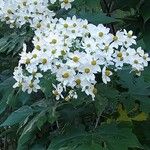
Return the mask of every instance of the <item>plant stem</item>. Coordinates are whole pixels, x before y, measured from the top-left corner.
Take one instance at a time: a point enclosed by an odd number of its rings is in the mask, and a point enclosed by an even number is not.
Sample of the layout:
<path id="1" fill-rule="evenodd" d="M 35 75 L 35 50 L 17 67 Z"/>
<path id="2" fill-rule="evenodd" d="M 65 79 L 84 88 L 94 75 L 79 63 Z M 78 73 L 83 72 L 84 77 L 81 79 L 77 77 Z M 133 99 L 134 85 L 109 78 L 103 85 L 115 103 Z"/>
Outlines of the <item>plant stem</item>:
<path id="1" fill-rule="evenodd" d="M 105 6 L 105 7 L 106 10 L 103 11 L 107 13 L 107 16 L 111 17 L 110 10 L 110 8 L 109 8 L 106 0 L 103 0 L 103 2 Z M 110 25 L 111 31 L 114 35 L 116 33 L 115 28 L 113 24 Z M 111 4 L 110 5 L 111 7 Z"/>

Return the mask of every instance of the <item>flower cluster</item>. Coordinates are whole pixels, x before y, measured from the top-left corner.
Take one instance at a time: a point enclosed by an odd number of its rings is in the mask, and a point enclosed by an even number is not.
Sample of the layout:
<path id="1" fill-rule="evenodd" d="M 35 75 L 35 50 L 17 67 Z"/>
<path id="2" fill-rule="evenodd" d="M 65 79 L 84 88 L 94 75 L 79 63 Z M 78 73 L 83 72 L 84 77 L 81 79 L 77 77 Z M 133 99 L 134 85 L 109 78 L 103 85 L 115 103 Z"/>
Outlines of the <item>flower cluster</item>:
<path id="1" fill-rule="evenodd" d="M 49 10 L 48 6 L 56 3 L 61 5 L 61 8 L 67 9 L 71 8 L 71 3 L 75 0 L 13 0 L 9 1 L 5 0 L 0 0 L 0 20 L 4 21 L 12 27 L 20 27 L 28 22 L 33 29 L 34 29 L 35 35 L 33 39 L 34 48 L 32 52 L 27 52 L 27 46 L 24 44 L 19 63 L 14 72 L 14 78 L 16 81 L 14 88 L 21 87 L 23 91 L 30 93 L 33 91 L 36 92 L 41 88 L 40 83 L 44 73 L 51 72 L 50 76 L 55 74 L 58 84 L 52 86 L 56 89 L 52 91 L 57 100 L 61 98 L 69 99 L 71 98 L 77 98 L 76 89 L 80 89 L 88 95 L 91 95 L 94 100 L 96 91 L 95 86 L 96 83 L 95 74 L 102 74 L 102 81 L 106 84 L 111 81 L 110 77 L 114 71 L 121 69 L 125 65 L 131 65 L 131 72 L 134 71 L 138 76 L 144 69 L 144 67 L 148 66 L 149 57 L 141 48 L 135 49 L 133 47 L 136 43 L 136 36 L 134 36 L 132 31 L 127 32 L 127 30 L 117 31 L 115 35 L 110 33 L 110 29 L 105 27 L 101 24 L 97 25 L 89 24 L 87 20 L 79 19 L 75 17 L 64 19 L 58 19 L 54 18 L 55 14 L 54 11 Z M 67 91 L 67 89 L 72 89 L 68 92 L 68 96 L 64 98 L 63 91 Z"/>
<path id="2" fill-rule="evenodd" d="M 110 33 L 110 29 L 105 27 L 101 23 L 97 26 L 90 24 L 87 20 L 79 19 L 75 17 L 64 19 L 55 19 L 50 21 L 46 20 L 42 22 L 42 26 L 35 31 L 35 36 L 33 39 L 34 48 L 32 52 L 26 52 L 26 44 L 24 47 L 18 67 L 14 70 L 14 77 L 17 81 L 14 87 L 21 87 L 23 91 L 28 91 L 28 93 L 35 92 L 40 88 L 40 80 L 45 72 L 51 72 L 51 74 L 56 76 L 56 80 L 58 81 L 58 85 L 53 85 L 55 89 L 53 92 L 56 96 L 56 99 L 64 98 L 63 91 L 66 91 L 68 89 L 74 89 L 70 91 L 67 98 L 74 97 L 72 98 L 77 98 L 76 89 L 80 89 L 88 95 L 91 95 L 94 100 L 96 91 L 95 86 L 96 83 L 95 74 L 102 74 L 102 81 L 106 84 L 111 81 L 110 77 L 114 71 L 121 69 L 125 65 L 131 65 L 131 71 L 134 71 L 138 76 L 144 69 L 144 67 L 148 66 L 148 61 L 150 61 L 148 54 L 145 54 L 141 48 L 135 49 L 133 47 L 136 43 L 136 36 L 134 36 L 132 31 L 127 32 L 127 30 L 117 31 L 115 35 Z"/>
<path id="3" fill-rule="evenodd" d="M 55 15 L 56 14 L 52 11 L 48 9 L 49 1 L 49 0 L 11 0 L 0 0 L 0 20 L 5 22 L 10 25 L 11 28 L 16 27 L 20 27 L 26 23 L 30 23 L 31 27 L 35 28 L 36 29 L 41 27 L 41 22 L 44 21 L 46 20 L 44 19 L 51 20 Z M 60 4 L 61 4 L 61 8 L 63 8 L 67 9 L 71 8 L 71 2 L 75 1 L 73 0 L 59 0 Z M 57 1 L 55 0 L 50 0 L 50 4 L 53 4 Z"/>

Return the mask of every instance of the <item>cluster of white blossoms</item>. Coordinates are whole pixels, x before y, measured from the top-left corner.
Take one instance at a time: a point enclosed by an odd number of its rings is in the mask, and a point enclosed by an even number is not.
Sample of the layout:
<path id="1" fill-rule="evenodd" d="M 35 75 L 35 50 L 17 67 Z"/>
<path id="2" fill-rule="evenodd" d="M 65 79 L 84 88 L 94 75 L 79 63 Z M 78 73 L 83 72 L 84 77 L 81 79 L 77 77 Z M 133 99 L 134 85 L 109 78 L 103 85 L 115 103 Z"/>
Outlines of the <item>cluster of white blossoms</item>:
<path id="1" fill-rule="evenodd" d="M 139 47 L 138 49 L 134 49 L 133 46 L 136 45 L 136 36 L 134 36 L 132 31 L 127 32 L 126 30 L 117 31 L 115 35 L 110 33 L 110 29 L 105 27 L 101 23 L 97 26 L 90 24 L 87 20 L 79 19 L 75 17 L 64 19 L 45 20 L 39 28 L 35 31 L 35 35 L 33 39 L 34 48 L 32 52 L 27 52 L 25 43 L 24 47 L 18 67 L 14 70 L 14 77 L 17 82 L 14 86 L 14 88 L 21 87 L 23 91 L 27 91 L 28 93 L 35 92 L 40 88 L 40 81 L 43 76 L 46 72 L 52 72 L 48 76 L 55 75 L 58 85 L 53 85 L 55 89 L 52 91 L 55 95 L 57 100 L 61 98 L 69 99 L 72 97 L 77 98 L 76 90 L 79 89 L 89 95 L 94 99 L 96 91 L 95 86 L 96 82 L 95 75 L 98 74 L 102 76 L 102 81 L 106 84 L 111 81 L 110 76 L 116 71 L 121 69 L 125 65 L 131 66 L 131 72 L 134 71 L 138 76 L 144 69 L 144 67 L 148 66 L 149 56 Z M 71 89 L 68 96 L 64 98 L 64 91 L 69 91 L 66 89 Z"/>
<path id="2" fill-rule="evenodd" d="M 56 14 L 52 11 L 48 9 L 48 5 L 54 4 L 57 0 L 18 0 L 0 0 L 0 20 L 5 22 L 10 25 L 11 28 L 16 27 L 20 27 L 26 23 L 30 23 L 31 27 L 35 28 L 36 29 L 40 27 L 40 23 L 46 19 L 51 20 L 55 15 Z M 61 8 L 63 8 L 67 9 L 71 8 L 71 2 L 75 1 L 73 0 L 59 0 L 60 5 L 61 3 Z"/>
<path id="3" fill-rule="evenodd" d="M 35 33 L 33 40 L 34 48 L 32 52 L 28 52 L 26 44 L 24 44 L 19 63 L 14 72 L 14 78 L 16 81 L 14 88 L 19 87 L 31 94 L 32 91 L 36 92 L 41 89 L 40 82 L 44 74 L 48 73 L 49 76 L 54 75 L 58 83 L 57 86 L 53 84 L 54 90 L 52 91 L 58 101 L 59 98 L 67 100 L 71 98 L 77 98 L 78 96 L 75 90 L 79 89 L 89 95 L 94 99 L 96 91 L 95 85 L 96 83 L 95 74 L 101 74 L 103 82 L 106 84 L 112 80 L 110 78 L 114 71 L 121 69 L 125 65 L 131 66 L 131 72 L 134 71 L 138 76 L 144 69 L 144 67 L 148 66 L 149 56 L 141 48 L 135 49 L 133 47 L 136 43 L 136 36 L 134 36 L 132 31 L 127 32 L 127 30 L 117 31 L 115 35 L 110 33 L 110 29 L 105 27 L 101 23 L 97 26 L 90 24 L 87 20 L 79 19 L 75 17 L 64 19 L 58 19 L 54 18 L 55 14 L 54 11 L 48 9 L 48 6 L 56 3 L 61 5 L 61 8 L 67 9 L 71 8 L 71 3 L 75 0 L 0 0 L 0 20 L 4 21 L 12 27 L 20 27 L 28 22 Z M 67 91 L 68 95 L 64 96 Z M 67 89 L 71 89 L 69 93 Z"/>

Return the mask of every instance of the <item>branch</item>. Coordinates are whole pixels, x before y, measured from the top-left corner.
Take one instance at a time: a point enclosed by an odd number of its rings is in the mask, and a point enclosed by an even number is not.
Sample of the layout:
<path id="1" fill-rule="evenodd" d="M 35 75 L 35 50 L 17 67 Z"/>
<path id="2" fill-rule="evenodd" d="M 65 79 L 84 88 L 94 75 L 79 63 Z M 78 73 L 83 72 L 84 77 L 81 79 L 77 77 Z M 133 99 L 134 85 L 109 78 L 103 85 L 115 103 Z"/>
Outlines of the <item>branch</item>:
<path id="1" fill-rule="evenodd" d="M 106 12 L 107 16 L 111 17 L 110 11 L 110 7 L 108 5 L 106 0 L 103 0 L 104 6 L 105 4 L 106 11 L 103 12 Z M 116 33 L 115 28 L 113 24 L 112 23 L 110 27 L 113 34 L 115 34 Z M 110 5 L 111 7 L 111 4 Z"/>

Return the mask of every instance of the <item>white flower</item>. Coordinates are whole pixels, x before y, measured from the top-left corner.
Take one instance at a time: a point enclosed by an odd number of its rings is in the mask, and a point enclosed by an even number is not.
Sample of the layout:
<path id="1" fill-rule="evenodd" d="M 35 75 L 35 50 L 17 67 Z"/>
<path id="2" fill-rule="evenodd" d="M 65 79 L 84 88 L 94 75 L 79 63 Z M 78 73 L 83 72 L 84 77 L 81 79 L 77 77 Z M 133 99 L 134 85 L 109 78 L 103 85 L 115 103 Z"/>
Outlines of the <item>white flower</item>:
<path id="1" fill-rule="evenodd" d="M 46 71 L 51 69 L 51 58 L 49 54 L 50 53 L 44 52 L 42 52 L 39 60 L 40 60 L 40 65 L 39 66 L 40 70 L 46 72 Z"/>
<path id="2" fill-rule="evenodd" d="M 126 55 L 126 51 L 125 53 L 124 49 L 119 50 L 121 51 L 115 51 L 115 54 L 114 52 L 113 56 L 115 59 L 114 58 L 115 66 L 117 69 L 121 69 L 123 66 L 125 62 L 126 64 L 126 59 L 125 61 Z"/>
<path id="3" fill-rule="evenodd" d="M 58 81 L 62 82 L 64 86 L 71 85 L 71 84 L 73 81 L 73 76 L 75 75 L 75 71 L 72 69 L 68 69 L 67 67 L 63 67 L 59 69 L 56 75 Z"/>
<path id="4" fill-rule="evenodd" d="M 79 69 L 79 71 L 83 74 L 87 81 L 88 79 L 89 83 L 91 80 L 95 80 L 95 77 L 92 65 L 88 64 L 90 63 L 86 63 L 82 65 L 81 65 Z"/>
<path id="5" fill-rule="evenodd" d="M 112 39 L 113 43 L 111 45 L 112 47 L 117 48 L 122 45 L 123 45 L 123 44 L 125 41 L 125 37 L 123 32 L 117 31 L 115 36 L 114 34 L 112 37 Z"/>
<path id="6" fill-rule="evenodd" d="M 112 72 L 108 69 L 105 67 L 102 69 L 102 79 L 105 84 L 108 84 L 106 83 L 111 81 L 110 78 L 111 74 L 112 76 Z"/>
<path id="7" fill-rule="evenodd" d="M 79 98 L 78 97 L 77 93 L 73 90 L 70 90 L 68 96 L 64 99 L 67 101 L 68 101 L 72 98 L 75 99 Z"/>
<path id="8" fill-rule="evenodd" d="M 22 90 L 24 91 L 28 90 L 27 91 L 29 95 L 32 91 L 37 92 L 38 89 L 39 91 L 40 87 L 38 84 L 39 84 L 39 80 L 37 79 L 34 80 L 32 76 L 27 77 L 25 78 L 23 83 L 22 84 Z"/>
<path id="9" fill-rule="evenodd" d="M 67 63 L 65 63 L 69 66 L 72 66 L 74 68 L 79 67 L 81 64 L 81 59 L 84 57 L 85 53 L 82 53 L 78 51 L 74 51 L 74 53 L 71 53 L 71 51 L 68 55 L 69 59 L 67 59 Z"/>
<path id="10" fill-rule="evenodd" d="M 90 85 L 90 86 L 86 88 L 85 92 L 87 95 L 91 95 L 92 96 L 92 100 L 94 100 L 95 96 L 96 93 L 97 95 L 97 89 L 93 86 L 95 85 Z"/>
<path id="11" fill-rule="evenodd" d="M 53 5 L 57 0 L 50 0 L 50 1 Z"/>
<path id="12" fill-rule="evenodd" d="M 148 66 L 148 62 L 150 61 L 150 57 L 149 57 L 148 53 L 145 53 L 144 50 L 140 49 L 142 48 L 140 46 L 137 50 L 137 53 L 143 58 L 143 62 L 144 66 Z"/>
<path id="13" fill-rule="evenodd" d="M 143 64 L 143 58 L 141 57 L 137 54 L 133 57 L 130 57 L 130 64 L 131 64 L 133 69 L 138 71 L 142 71 L 144 67 Z"/>
<path id="14" fill-rule="evenodd" d="M 60 98 L 64 98 L 63 94 L 62 96 L 63 88 L 61 84 L 57 84 L 57 86 L 53 84 L 52 84 L 55 89 L 55 90 L 52 91 L 55 96 L 56 96 L 56 100 L 59 100 Z"/>
<path id="15" fill-rule="evenodd" d="M 67 10 L 71 8 L 71 2 L 75 1 L 73 0 L 59 0 L 61 3 L 61 8 L 65 8 Z"/>
<path id="16" fill-rule="evenodd" d="M 75 90 L 79 89 L 89 95 L 94 99 L 97 90 L 94 87 L 96 83 L 95 74 L 100 74 L 102 67 L 102 81 L 106 84 L 111 81 L 110 77 L 113 71 L 123 68 L 124 65 L 130 65 L 133 71 L 138 75 L 144 70 L 144 67 L 148 65 L 148 61 L 150 61 L 149 55 L 140 48 L 136 50 L 132 48 L 133 44 L 136 44 L 135 38 L 132 31 L 127 32 L 126 30 L 122 31 L 117 31 L 115 35 L 110 33 L 110 29 L 101 24 L 96 26 L 92 24 L 89 24 L 87 20 L 78 19 L 74 16 L 71 18 L 67 16 L 67 19 L 59 18 L 61 19 L 53 18 L 54 13 L 47 9 L 48 4 L 48 0 L 31 1 L 27 0 L 15 0 L 19 7 L 13 7 L 8 1 L 4 0 L 7 3 L 1 3 L 0 7 L 2 7 L 2 11 L 0 11 L 0 19 L 4 21 L 6 17 L 11 17 L 6 22 L 11 25 L 15 24 L 17 27 L 21 27 L 24 23 L 30 23 L 30 27 L 33 28 L 35 35 L 32 42 L 34 46 L 33 51 L 27 52 L 25 43 L 23 46 L 23 50 L 20 56 L 21 57 L 19 61 L 18 68 L 14 70 L 14 77 L 16 84 L 12 87 L 21 87 L 23 91 L 27 91 L 28 93 L 35 92 L 40 88 L 39 84 L 43 74 L 49 72 L 55 76 L 58 83 L 58 86 L 52 85 L 56 89 L 52 91 L 58 101 L 61 98 L 65 99 L 75 98 L 78 96 Z M 65 9 L 70 8 L 72 0 L 59 0 Z M 65 98 L 64 98 L 62 93 L 65 92 L 65 95 L 68 90 L 70 90 L 69 95 Z M 4 6 L 7 4 L 6 10 L 3 15 Z M 55 0 L 51 1 L 51 3 L 55 3 Z"/>
<path id="17" fill-rule="evenodd" d="M 132 44 L 136 44 L 136 43 L 135 39 L 138 37 L 134 36 L 133 35 L 133 31 L 131 31 L 127 32 L 124 28 L 125 39 L 125 43 L 123 44 L 127 47 L 131 46 Z"/>
<path id="18" fill-rule="evenodd" d="M 23 71 L 22 67 L 19 66 L 15 68 L 13 75 L 13 77 L 16 81 L 16 82 L 13 86 L 13 88 L 21 87 L 22 86 L 23 78 L 24 78 Z"/>
<path id="19" fill-rule="evenodd" d="M 97 49 L 97 44 L 93 38 L 92 38 L 87 37 L 83 39 L 82 46 L 83 44 L 83 50 L 84 48 L 87 53 L 95 52 L 98 48 Z"/>

